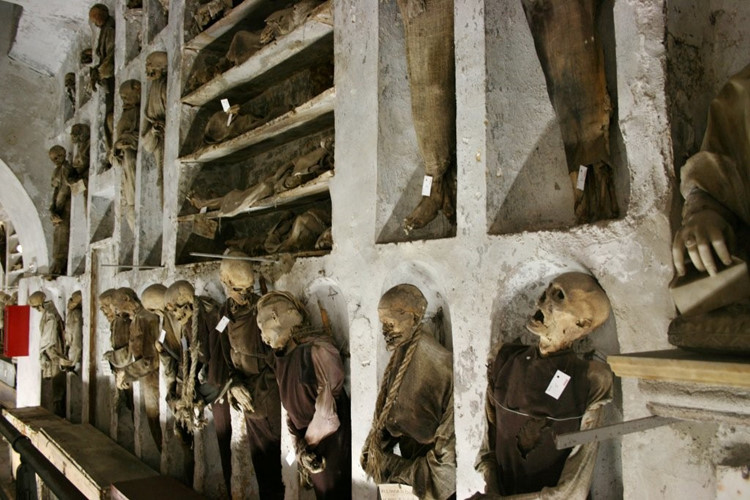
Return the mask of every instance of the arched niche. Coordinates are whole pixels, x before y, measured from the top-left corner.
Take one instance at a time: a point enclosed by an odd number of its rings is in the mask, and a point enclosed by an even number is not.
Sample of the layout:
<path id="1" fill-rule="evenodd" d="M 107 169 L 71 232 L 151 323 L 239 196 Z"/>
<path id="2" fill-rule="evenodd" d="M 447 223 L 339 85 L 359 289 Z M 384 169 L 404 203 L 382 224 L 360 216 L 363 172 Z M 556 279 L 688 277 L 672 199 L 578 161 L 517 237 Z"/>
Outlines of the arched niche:
<path id="1" fill-rule="evenodd" d="M 528 319 L 536 310 L 536 301 L 555 277 L 567 272 L 580 272 L 593 275 L 584 265 L 564 257 L 553 257 L 545 260 L 538 259 L 524 262 L 511 271 L 498 285 L 498 291 L 492 307 L 492 332 L 488 337 L 490 344 L 489 349 L 490 357 L 488 361 L 494 360 L 501 342 L 508 343 L 518 339 L 524 344 L 536 344 L 538 338 L 526 330 L 525 325 Z M 617 498 L 622 496 L 622 475 L 620 441 L 615 439 L 600 441 L 591 490 L 596 498 Z M 620 350 L 614 314 L 611 310 L 609 319 L 598 329 L 574 345 L 576 352 L 589 353 L 593 351 L 595 360 L 605 362 L 608 355 L 617 354 Z M 621 385 L 619 379 L 614 378 L 613 401 L 604 408 L 604 424 L 623 421 Z"/>
<path id="2" fill-rule="evenodd" d="M 31 265 L 35 265 L 36 269 L 41 272 L 46 272 L 49 264 L 49 257 L 47 243 L 38 211 L 31 198 L 15 174 L 5 162 L 0 159 L 0 198 L 2 205 L 10 220 L 23 248 L 24 262 L 27 268 Z"/>
<path id="3" fill-rule="evenodd" d="M 306 301 L 306 306 L 312 325 L 325 330 L 329 328 L 335 344 L 339 348 L 347 375 L 346 386 L 347 391 L 351 394 L 350 373 L 349 322 L 346 299 L 337 282 L 330 278 L 322 277 L 315 280 L 306 287 L 304 294 Z"/>

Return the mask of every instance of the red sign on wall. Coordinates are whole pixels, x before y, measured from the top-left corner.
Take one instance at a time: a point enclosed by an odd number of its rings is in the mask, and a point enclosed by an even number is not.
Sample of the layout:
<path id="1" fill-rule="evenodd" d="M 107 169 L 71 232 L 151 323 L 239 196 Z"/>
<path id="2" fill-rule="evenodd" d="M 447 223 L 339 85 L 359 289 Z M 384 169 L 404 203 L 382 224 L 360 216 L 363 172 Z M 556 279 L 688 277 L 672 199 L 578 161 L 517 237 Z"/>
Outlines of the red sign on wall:
<path id="1" fill-rule="evenodd" d="M 28 356 L 29 352 L 29 328 L 30 306 L 26 305 L 10 305 L 5 307 L 4 324 L 3 352 L 6 357 L 13 357 Z"/>

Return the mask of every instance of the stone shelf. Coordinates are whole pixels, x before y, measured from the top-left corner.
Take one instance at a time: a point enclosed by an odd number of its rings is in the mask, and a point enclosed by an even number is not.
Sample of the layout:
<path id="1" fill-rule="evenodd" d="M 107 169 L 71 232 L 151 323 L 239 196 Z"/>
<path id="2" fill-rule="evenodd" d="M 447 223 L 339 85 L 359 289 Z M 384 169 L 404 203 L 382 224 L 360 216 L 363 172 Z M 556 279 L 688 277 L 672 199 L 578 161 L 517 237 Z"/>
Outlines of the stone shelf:
<path id="1" fill-rule="evenodd" d="M 265 0 L 245 0 L 239 5 L 230 10 L 225 16 L 200 33 L 185 44 L 184 48 L 188 50 L 200 51 L 223 35 L 227 33 L 252 12 L 262 5 Z"/>
<path id="2" fill-rule="evenodd" d="M 334 171 L 326 171 L 316 178 L 304 184 L 297 187 L 263 199 L 258 201 L 252 206 L 233 216 L 222 216 L 218 210 L 206 212 L 205 214 L 190 214 L 178 217 L 179 222 L 193 221 L 198 215 L 202 215 L 209 219 L 226 218 L 230 217 L 235 218 L 246 214 L 250 214 L 266 210 L 280 208 L 297 204 L 301 202 L 306 202 L 315 197 L 329 192 L 329 183 L 334 174 Z"/>
<path id="3" fill-rule="evenodd" d="M 268 86 L 268 82 L 261 82 L 263 75 L 268 81 L 280 80 L 297 69 L 301 63 L 312 63 L 312 59 L 328 52 L 315 46 L 321 43 L 330 43 L 332 54 L 333 27 L 332 12 L 332 0 L 330 0 L 315 9 L 309 16 L 306 22 L 287 35 L 268 44 L 242 64 L 230 69 L 182 98 L 182 103 L 194 106 L 202 106 L 223 95 L 228 91 L 244 84 L 257 83 L 258 88 Z M 215 38 L 219 35 L 212 33 L 205 36 Z M 235 10 L 250 2 L 246 1 Z M 206 32 L 193 39 L 201 38 Z M 205 31 L 210 31 L 215 25 Z M 225 18 L 216 23 L 220 24 Z M 242 89 L 245 94 L 247 89 Z"/>
<path id="4" fill-rule="evenodd" d="M 203 147 L 188 155 L 180 158 L 182 162 L 204 163 L 225 158 L 232 154 L 267 141 L 277 145 L 307 135 L 312 132 L 330 126 L 326 121 L 333 122 L 333 115 L 335 100 L 335 88 L 330 88 L 312 99 L 289 112 L 239 136 L 219 144 L 214 144 Z"/>
<path id="5" fill-rule="evenodd" d="M 609 356 L 607 360 L 613 371 L 617 376 L 662 381 L 704 384 L 743 388 L 750 388 L 750 359 L 746 357 L 711 355 L 675 349 L 671 350 L 644 352 Z"/>

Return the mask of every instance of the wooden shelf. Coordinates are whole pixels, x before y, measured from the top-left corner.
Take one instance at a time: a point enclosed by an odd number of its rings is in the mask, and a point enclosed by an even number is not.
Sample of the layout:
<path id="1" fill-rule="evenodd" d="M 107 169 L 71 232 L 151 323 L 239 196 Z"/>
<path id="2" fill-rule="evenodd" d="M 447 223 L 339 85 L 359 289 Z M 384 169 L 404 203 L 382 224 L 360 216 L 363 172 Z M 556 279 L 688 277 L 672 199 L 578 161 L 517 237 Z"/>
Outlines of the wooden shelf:
<path id="1" fill-rule="evenodd" d="M 307 201 L 311 198 L 329 192 L 329 183 L 335 172 L 331 170 L 323 173 L 316 178 L 304 184 L 297 187 L 263 199 L 258 201 L 252 206 L 241 212 L 232 216 L 223 216 L 219 210 L 210 211 L 203 214 L 189 214 L 178 217 L 178 222 L 189 222 L 194 220 L 198 216 L 203 216 L 209 219 L 241 217 L 243 215 L 294 205 L 302 201 Z"/>
<path id="2" fill-rule="evenodd" d="M 224 158 L 234 153 L 266 141 L 274 140 L 273 142 L 279 144 L 308 134 L 315 130 L 324 128 L 318 121 L 329 114 L 332 125 L 335 97 L 335 88 L 330 88 L 312 99 L 289 112 L 239 136 L 219 144 L 205 146 L 190 154 L 179 159 L 185 163 L 202 163 Z"/>
<path id="3" fill-rule="evenodd" d="M 332 8 L 332 0 L 329 0 L 312 11 L 306 22 L 287 35 L 268 44 L 242 64 L 228 70 L 182 98 L 183 103 L 194 106 L 202 106 L 219 97 L 226 92 L 240 85 L 248 83 L 267 73 L 286 65 L 294 66 L 295 57 L 327 37 L 332 41 L 333 31 Z M 248 2 L 246 1 L 235 9 L 242 7 Z M 208 34 L 214 39 L 219 35 Z M 294 68 L 290 68 L 286 73 L 292 72 Z M 195 38 L 200 38 L 205 32 Z M 226 17 L 217 23 L 224 21 Z M 213 27 L 205 31 L 210 31 Z"/>
<path id="4" fill-rule="evenodd" d="M 233 28 L 253 11 L 262 6 L 265 0 L 245 0 L 239 5 L 230 10 L 224 17 L 207 28 L 185 44 L 184 49 L 189 50 L 200 51 Z"/>

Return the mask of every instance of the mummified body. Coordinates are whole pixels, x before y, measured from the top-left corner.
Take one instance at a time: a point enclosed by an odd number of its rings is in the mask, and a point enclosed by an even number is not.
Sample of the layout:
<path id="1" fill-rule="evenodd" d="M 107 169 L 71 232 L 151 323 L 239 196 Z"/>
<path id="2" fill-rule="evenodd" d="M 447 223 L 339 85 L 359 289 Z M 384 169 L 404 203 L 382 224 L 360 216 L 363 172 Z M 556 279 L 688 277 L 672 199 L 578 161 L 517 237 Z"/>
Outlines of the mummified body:
<path id="1" fill-rule="evenodd" d="M 578 223 L 615 218 L 619 215 L 609 150 L 609 131 L 611 104 L 607 88 L 602 43 L 596 28 L 602 0 L 522 0 L 523 5 L 546 81 L 549 96 L 556 113 L 564 144 L 569 173 L 575 197 L 575 215 Z M 577 189 L 580 166 L 586 167 L 584 190 Z"/>
<path id="2" fill-rule="evenodd" d="M 453 32 L 453 0 L 398 0 L 405 32 L 405 39 L 412 112 L 417 141 L 426 176 L 433 177 L 429 196 L 422 196 L 421 201 L 403 222 L 406 232 L 423 227 L 436 218 L 441 209 L 451 224 L 455 224 L 456 171 L 455 154 L 455 66 Z"/>
<path id="3" fill-rule="evenodd" d="M 152 52 L 146 59 L 146 74 L 150 84 L 145 110 L 146 123 L 142 134 L 144 149 L 153 154 L 158 172 L 158 182 L 163 199 L 163 166 L 164 144 L 164 134 L 166 115 L 166 100 L 168 63 L 166 52 Z"/>
<path id="4" fill-rule="evenodd" d="M 697 271 L 715 277 L 724 267 L 732 264 L 732 255 L 746 261 L 750 248 L 748 234 L 750 230 L 750 64 L 730 78 L 710 104 L 707 125 L 700 152 L 690 157 L 682 169 L 680 190 L 685 200 L 682 215 L 682 224 L 675 236 L 672 249 L 677 275 L 684 276 L 689 268 L 685 253 Z M 732 287 L 727 298 L 728 305 L 704 313 L 678 317 L 671 324 L 669 330 L 669 342 L 684 348 L 750 354 L 750 297 Z M 713 278 L 704 277 L 709 284 Z"/>
<path id="5" fill-rule="evenodd" d="M 556 450 L 554 435 L 595 427 L 601 422 L 601 407 L 611 399 L 612 374 L 605 363 L 581 360 L 571 348 L 574 341 L 587 335 L 604 323 L 609 316 L 610 306 L 606 295 L 593 278 L 583 273 L 566 273 L 555 278 L 538 301 L 539 308 L 527 323 L 527 329 L 539 337 L 539 345 L 504 344 L 489 367 L 486 409 L 488 432 L 476 467 L 485 475 L 488 497 L 527 493 L 542 494 L 544 498 L 585 499 L 589 493 L 598 444 L 590 443 L 574 450 Z M 547 388 L 558 372 L 571 377 L 558 393 Z"/>
<path id="6" fill-rule="evenodd" d="M 263 341 L 274 350 L 274 369 L 282 403 L 288 414 L 288 428 L 294 438 L 299 472 L 303 481 L 312 485 L 318 499 L 330 498 L 341 499 L 351 498 L 351 469 L 350 446 L 351 436 L 349 399 L 344 388 L 345 371 L 340 355 L 330 336 L 311 327 L 305 309 L 295 297 L 286 292 L 273 291 L 263 296 L 258 302 L 257 324 L 260 329 Z"/>
<path id="7" fill-rule="evenodd" d="M 420 290 L 412 285 L 402 284 L 388 290 L 381 299 L 378 310 L 386 345 L 392 353 L 381 383 L 371 429 L 362 451 L 360 460 L 364 471 L 378 483 L 388 482 L 410 485 L 418 498 L 444 500 L 455 494 L 456 468 L 453 398 L 452 354 L 423 329 L 422 321 L 428 304 Z M 400 456 L 393 451 L 397 444 L 400 450 Z"/>
<path id="8" fill-rule="evenodd" d="M 95 90 L 98 84 L 103 84 L 105 95 L 106 118 L 105 127 L 105 138 L 108 149 L 112 149 L 113 141 L 114 99 L 114 71 L 115 23 L 114 19 L 109 13 L 107 6 L 103 4 L 95 4 L 89 10 L 89 19 L 99 30 L 95 51 L 97 60 L 90 70 L 90 81 L 92 89 Z"/>
<path id="9" fill-rule="evenodd" d="M 251 457 L 257 478 L 260 498 L 284 499 L 284 487 L 281 476 L 281 407 L 278 385 L 272 369 L 273 357 L 271 349 L 263 343 L 256 319 L 257 311 L 256 305 L 259 298 L 253 291 L 255 278 L 250 261 L 224 259 L 221 264 L 220 278 L 228 298 L 221 310 L 221 315 L 229 320 L 225 330 L 219 334 L 230 369 L 231 385 L 229 391 L 229 400 L 244 412 Z M 243 252 L 229 251 L 228 257 L 248 257 Z"/>
<path id="10" fill-rule="evenodd" d="M 215 329 L 219 321 L 217 304 L 211 298 L 195 295 L 193 286 L 185 280 L 175 282 L 166 290 L 165 297 L 166 306 L 182 332 L 178 336 L 181 342 L 179 379 L 183 382 L 175 385 L 172 392 L 167 395 L 167 400 L 175 416 L 176 423 L 189 433 L 203 428 L 206 422 L 203 416 L 203 409 L 210 403 L 214 422 L 225 479 L 231 477 L 231 419 L 228 402 L 219 400 L 227 383 L 229 369 L 221 345 L 220 337 Z"/>
<path id="11" fill-rule="evenodd" d="M 40 334 L 39 349 L 39 358 L 42 374 L 42 400 L 44 406 L 59 416 L 64 417 L 66 413 L 65 408 L 66 378 L 61 369 L 60 362 L 65 359 L 63 352 L 63 322 L 53 302 L 48 300 L 44 292 L 38 291 L 31 294 L 28 299 L 28 304 L 42 314 L 39 325 Z"/>
<path id="12" fill-rule="evenodd" d="M 52 261 L 49 271 L 52 275 L 64 274 L 67 270 L 67 264 L 69 236 L 71 203 L 70 180 L 72 173 L 72 168 L 67 159 L 67 153 L 62 146 L 56 145 L 49 149 L 49 156 L 55 167 L 51 180 L 52 190 L 52 201 L 49 209 L 52 222 L 54 226 L 52 257 Z"/>
<path id="13" fill-rule="evenodd" d="M 63 370 L 74 371 L 79 369 L 82 359 L 83 324 L 82 309 L 82 295 L 80 291 L 76 291 L 71 295 L 67 305 L 67 314 L 65 320 L 64 347 L 64 359 L 60 360 L 60 365 Z"/>
<path id="14" fill-rule="evenodd" d="M 116 139 L 110 157 L 113 164 L 118 165 L 122 168 L 122 192 L 126 217 L 131 230 L 135 232 L 135 188 L 136 160 L 138 147 L 140 120 L 141 83 L 136 80 L 129 80 L 120 85 L 120 94 L 122 101 L 122 114 L 117 124 Z"/>
<path id="15" fill-rule="evenodd" d="M 75 147 L 72 165 L 74 174 L 71 179 L 71 183 L 83 179 L 84 185 L 88 186 L 88 182 L 90 161 L 90 128 L 87 124 L 81 123 L 75 123 L 71 129 L 71 139 Z"/>

